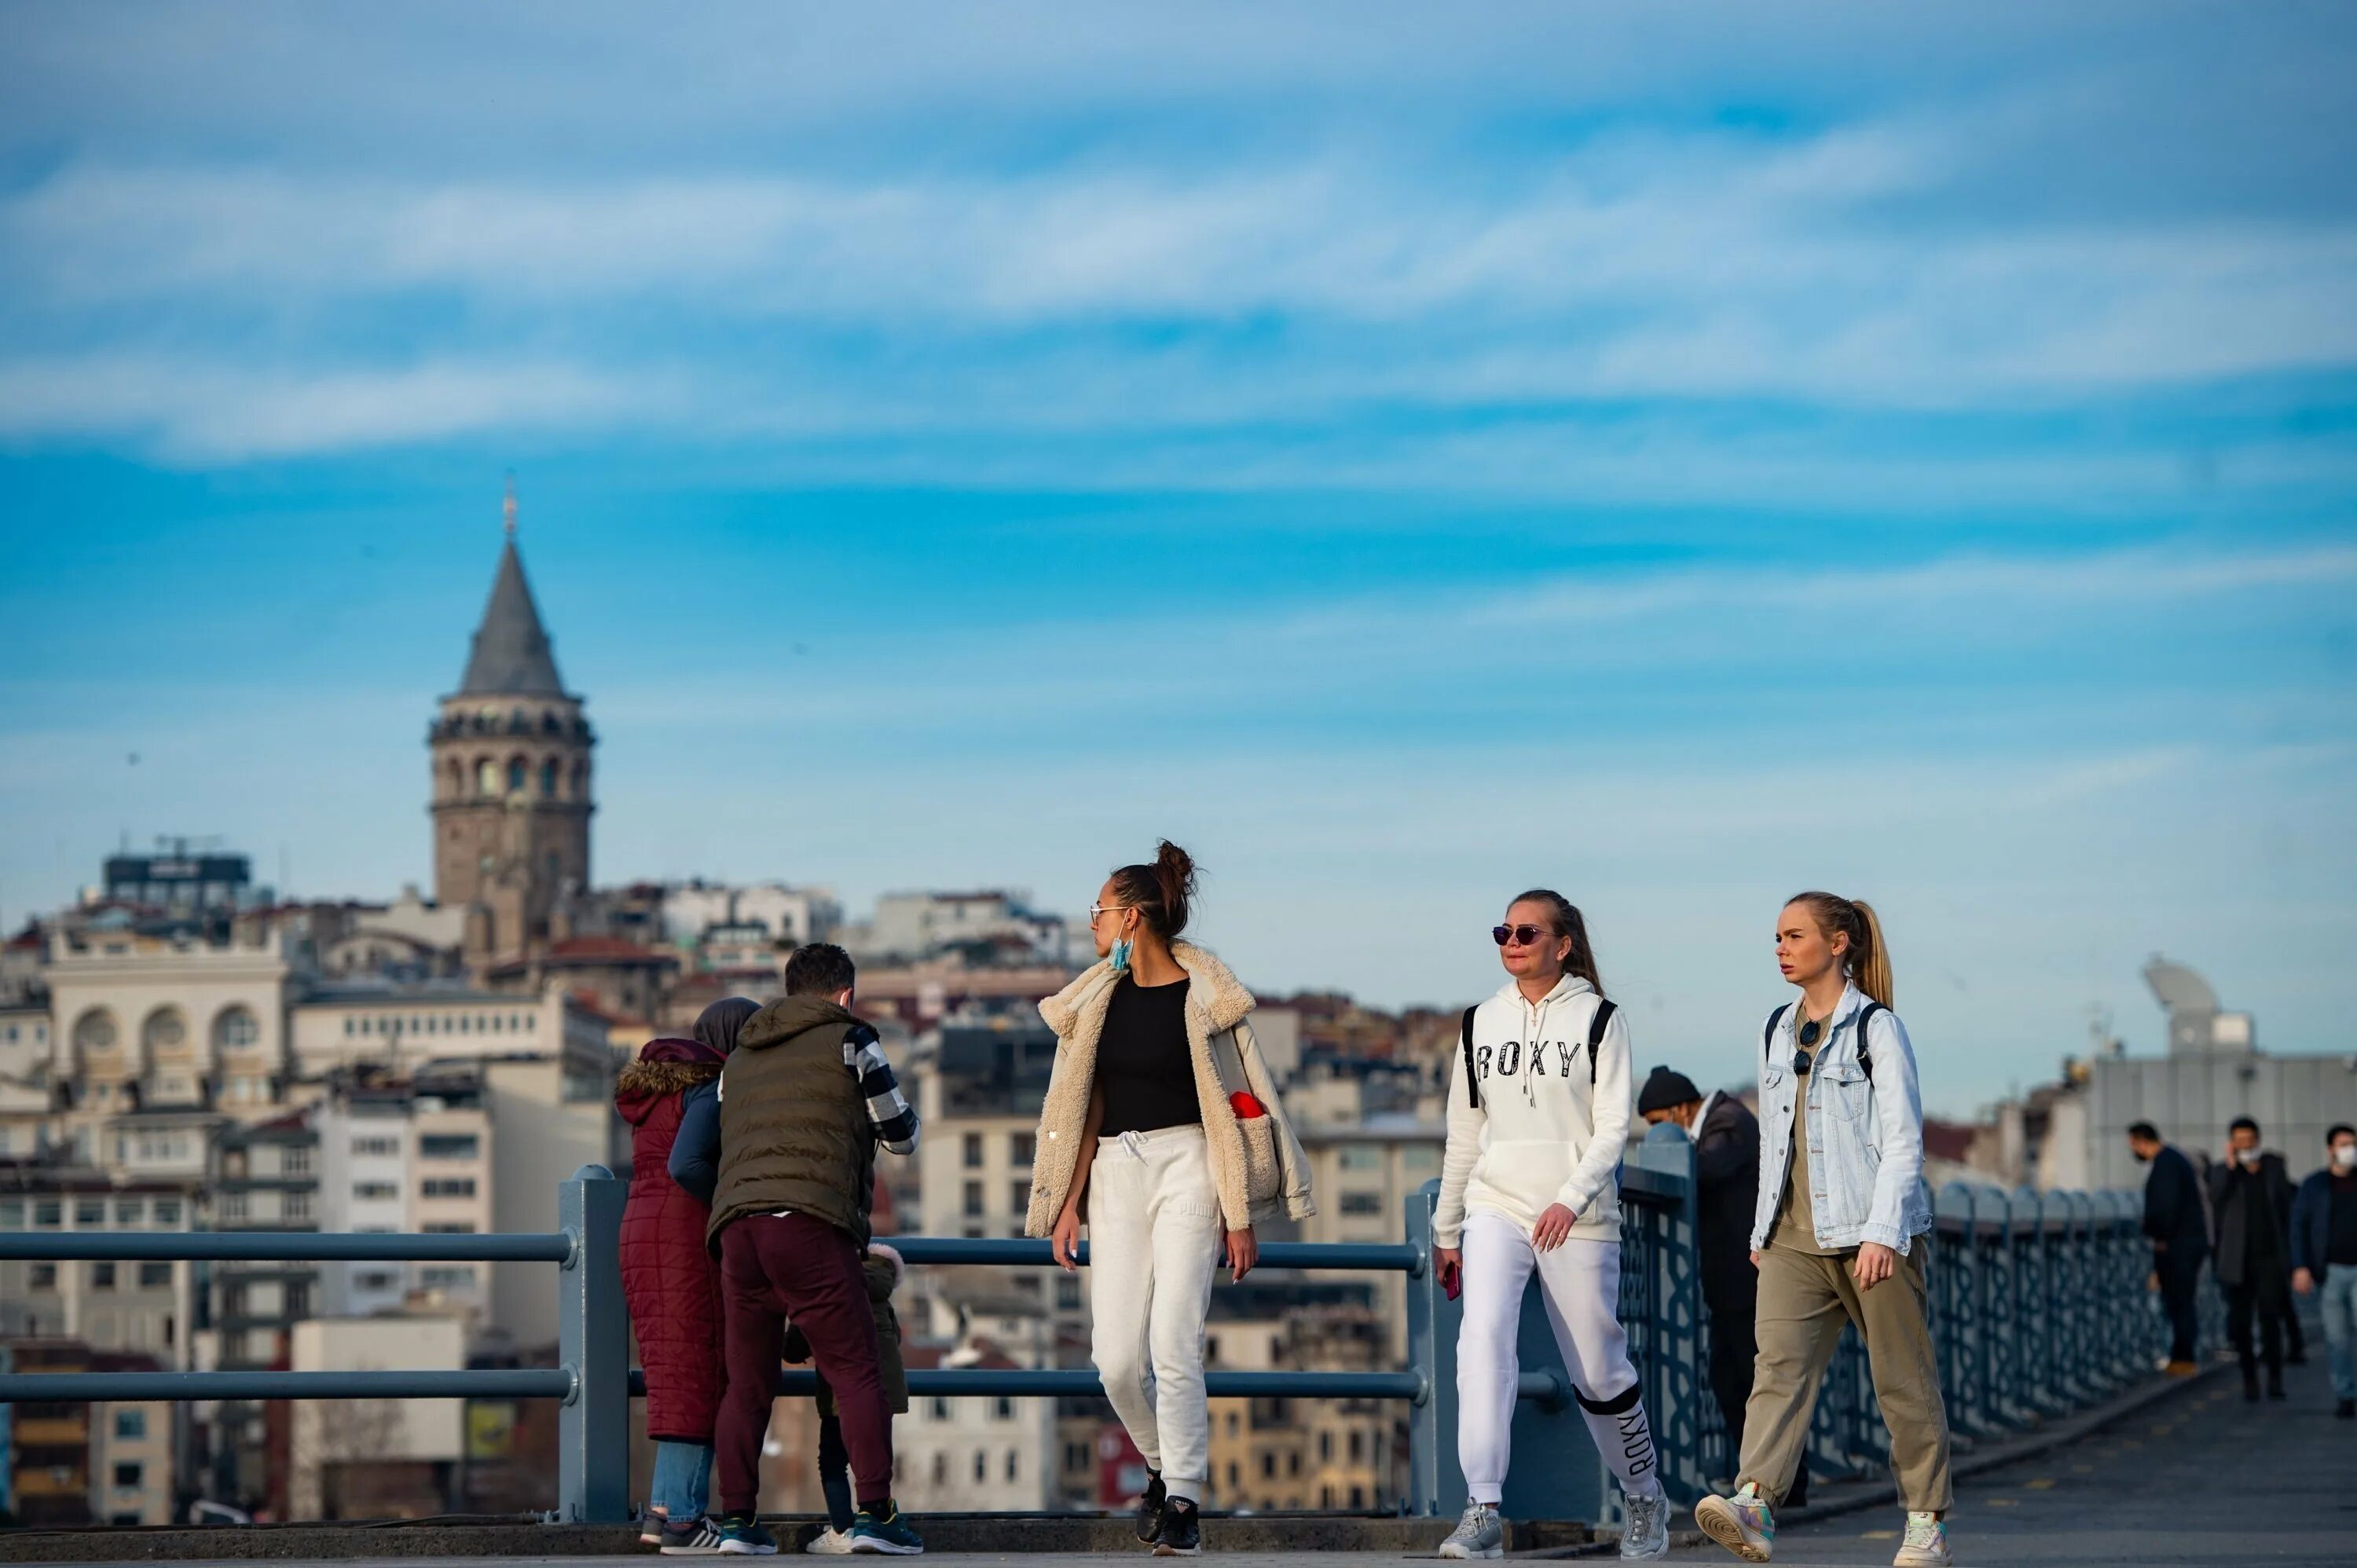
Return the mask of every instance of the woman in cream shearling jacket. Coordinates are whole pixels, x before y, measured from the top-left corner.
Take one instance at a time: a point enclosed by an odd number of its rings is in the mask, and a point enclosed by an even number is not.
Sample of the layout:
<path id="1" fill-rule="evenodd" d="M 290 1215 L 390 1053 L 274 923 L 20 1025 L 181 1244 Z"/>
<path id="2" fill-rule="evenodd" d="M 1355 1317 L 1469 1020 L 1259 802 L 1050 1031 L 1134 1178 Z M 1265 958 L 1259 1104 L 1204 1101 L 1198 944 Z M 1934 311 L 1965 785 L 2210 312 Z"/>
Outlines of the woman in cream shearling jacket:
<path id="1" fill-rule="evenodd" d="M 1040 1006 L 1060 1044 L 1037 1133 L 1027 1233 L 1050 1238 L 1057 1262 L 1072 1269 L 1083 1219 L 1089 1231 L 1092 1355 L 1108 1398 L 1149 1468 L 1135 1533 L 1159 1555 L 1194 1555 L 1200 1549 L 1199 1505 L 1209 1478 L 1209 1423 L 1203 1369 L 1204 1323 L 1223 1249 L 1232 1278 L 1240 1281 L 1256 1262 L 1259 1220 L 1314 1214 L 1308 1170 L 1247 1020 L 1254 998 L 1215 957 L 1176 938 L 1186 926 L 1194 881 L 1191 860 L 1166 841 L 1152 864 L 1120 867 L 1103 886 L 1090 917 L 1101 961 Z"/>
<path id="2" fill-rule="evenodd" d="M 1209 1162 L 1227 1230 L 1243 1230 L 1275 1218 L 1306 1219 L 1317 1213 L 1307 1159 L 1282 1106 L 1247 1018 L 1255 1000 L 1218 957 L 1192 943 L 1176 942 L 1170 954 L 1192 983 L 1186 1010 Z M 1058 1053 L 1039 1120 L 1026 1235 L 1049 1237 L 1068 1197 L 1089 1109 L 1096 1051 L 1117 975 L 1102 961 L 1039 1006 L 1043 1018 L 1059 1037 Z M 1251 1136 L 1233 1111 L 1232 1097 L 1239 1090 L 1250 1093 L 1265 1108 L 1270 1138 Z"/>

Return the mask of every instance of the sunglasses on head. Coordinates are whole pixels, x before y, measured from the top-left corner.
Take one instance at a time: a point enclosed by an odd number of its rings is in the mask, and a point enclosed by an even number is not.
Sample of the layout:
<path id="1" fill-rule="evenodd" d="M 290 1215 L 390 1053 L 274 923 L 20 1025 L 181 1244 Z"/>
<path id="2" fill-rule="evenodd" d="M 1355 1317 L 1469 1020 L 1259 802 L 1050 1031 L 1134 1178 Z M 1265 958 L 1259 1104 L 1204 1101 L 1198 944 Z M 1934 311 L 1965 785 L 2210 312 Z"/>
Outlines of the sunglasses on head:
<path id="1" fill-rule="evenodd" d="M 1552 934 L 1544 928 L 1530 924 L 1500 925 L 1493 928 L 1491 932 L 1494 941 L 1501 948 L 1510 944 L 1527 946 L 1534 944 Z"/>

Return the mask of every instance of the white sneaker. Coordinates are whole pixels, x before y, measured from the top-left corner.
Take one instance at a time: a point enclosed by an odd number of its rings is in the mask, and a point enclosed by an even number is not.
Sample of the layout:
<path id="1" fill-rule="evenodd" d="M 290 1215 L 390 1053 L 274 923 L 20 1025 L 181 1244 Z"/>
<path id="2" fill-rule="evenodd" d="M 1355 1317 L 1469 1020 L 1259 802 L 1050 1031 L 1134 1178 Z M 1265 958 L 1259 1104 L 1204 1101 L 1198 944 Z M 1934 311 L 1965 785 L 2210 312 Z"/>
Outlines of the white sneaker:
<path id="1" fill-rule="evenodd" d="M 1668 1519 L 1669 1505 L 1665 1495 L 1658 1491 L 1649 1496 L 1624 1496 L 1625 1525 L 1620 1538 L 1620 1555 L 1622 1560 L 1647 1560 L 1666 1557 L 1669 1549 Z"/>
<path id="2" fill-rule="evenodd" d="M 836 1530 L 830 1524 L 804 1546 L 803 1551 L 806 1554 L 834 1555 L 848 1555 L 854 1552 L 852 1538 L 848 1532 Z"/>
<path id="3" fill-rule="evenodd" d="M 1459 1525 L 1437 1548 L 1437 1556 L 1448 1559 L 1498 1559 L 1502 1557 L 1502 1525 L 1496 1506 L 1469 1501 Z"/>
<path id="4" fill-rule="evenodd" d="M 1903 1542 L 1893 1560 L 1894 1568 L 1944 1568 L 1953 1561 L 1950 1552 L 1945 1523 L 1930 1512 L 1909 1512 Z"/>

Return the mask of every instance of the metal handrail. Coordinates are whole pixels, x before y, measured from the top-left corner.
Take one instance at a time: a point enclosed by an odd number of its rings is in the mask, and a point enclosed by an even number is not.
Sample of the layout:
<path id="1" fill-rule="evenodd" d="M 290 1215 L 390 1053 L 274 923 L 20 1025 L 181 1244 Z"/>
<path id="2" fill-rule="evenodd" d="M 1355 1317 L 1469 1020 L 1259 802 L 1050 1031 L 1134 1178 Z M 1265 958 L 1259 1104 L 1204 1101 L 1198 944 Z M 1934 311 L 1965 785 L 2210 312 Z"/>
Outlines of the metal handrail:
<path id="1" fill-rule="evenodd" d="M 630 1326 L 619 1280 L 619 1228 L 626 1185 L 590 1165 L 560 1186 L 560 1230 L 545 1233 L 354 1235 L 291 1231 L 143 1233 L 28 1230 L 0 1235 L 0 1261 L 416 1262 L 556 1263 L 560 1272 L 558 1367 L 443 1370 L 0 1374 L 0 1402 L 546 1398 L 560 1403 L 559 1520 L 606 1522 L 628 1518 L 629 1399 L 643 1392 L 643 1375 L 629 1364 Z M 1972 1435 L 1994 1435 L 2114 1391 L 2149 1368 L 2160 1325 L 2141 1287 L 2147 1262 L 2136 1199 L 2126 1194 L 2047 1194 L 1952 1183 L 1934 1197 L 1934 1334 L 1953 1425 Z M 1663 1479 L 1684 1501 L 1731 1466 L 1721 1422 L 1704 1374 L 1713 1326 L 1700 1291 L 1693 1147 L 1681 1132 L 1658 1128 L 1623 1167 L 1621 1312 L 1652 1419 Z M 1406 1283 L 1408 1366 L 1352 1371 L 1206 1371 L 1210 1396 L 1400 1401 L 1407 1409 L 1410 1511 L 1453 1514 L 1464 1490 L 1455 1462 L 1455 1346 L 1460 1313 L 1429 1266 L 1437 1183 L 1409 1197 L 1402 1242 L 1264 1244 L 1262 1268 L 1398 1273 Z M 1526 1304 L 1514 1441 L 1553 1517 L 1607 1518 L 1615 1503 L 1544 1320 Z M 1867 1471 L 1884 1462 L 1864 1348 L 1848 1334 L 1830 1368 L 1808 1444 L 1813 1466 L 1828 1475 Z M 910 1369 L 909 1392 L 921 1397 L 1098 1397 L 1103 1391 L 1093 1368 L 947 1368 Z M 1037 1268 L 1054 1264 L 1049 1242 L 1032 1238 L 886 1238 L 910 1264 Z M 783 1370 L 780 1393 L 814 1393 L 815 1373 Z M 2205 1334 L 2214 1337 L 2217 1304 L 2205 1300 Z"/>
<path id="2" fill-rule="evenodd" d="M 200 1231 L 146 1233 L 74 1231 L 0 1232 L 0 1261 L 382 1262 L 565 1262 L 573 1253 L 576 1239 L 565 1233 L 369 1234 L 296 1231 Z"/>

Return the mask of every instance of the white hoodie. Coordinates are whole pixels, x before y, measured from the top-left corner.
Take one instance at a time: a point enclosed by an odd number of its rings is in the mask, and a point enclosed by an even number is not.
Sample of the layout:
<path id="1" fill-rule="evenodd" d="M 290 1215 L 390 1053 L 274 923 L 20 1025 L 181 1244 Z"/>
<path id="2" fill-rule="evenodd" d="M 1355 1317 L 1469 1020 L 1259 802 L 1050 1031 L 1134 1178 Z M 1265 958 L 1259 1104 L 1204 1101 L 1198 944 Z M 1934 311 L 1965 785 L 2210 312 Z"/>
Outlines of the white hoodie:
<path id="1" fill-rule="evenodd" d="M 1617 1240 L 1620 1230 L 1617 1180 L 1631 1114 L 1631 1053 L 1623 1010 L 1615 1008 L 1598 1045 L 1591 1090 L 1587 1043 L 1591 1020 L 1602 999 L 1586 980 L 1566 975 L 1541 1003 L 1530 1004 L 1512 980 L 1475 1012 L 1472 1035 L 1480 1105 L 1469 1104 L 1461 1048 L 1450 1077 L 1447 1143 L 1433 1232 L 1438 1246 L 1458 1247 L 1468 1209 L 1488 1209 L 1531 1231 L 1548 1207 L 1560 1202 L 1575 1213 L 1574 1236 Z"/>

